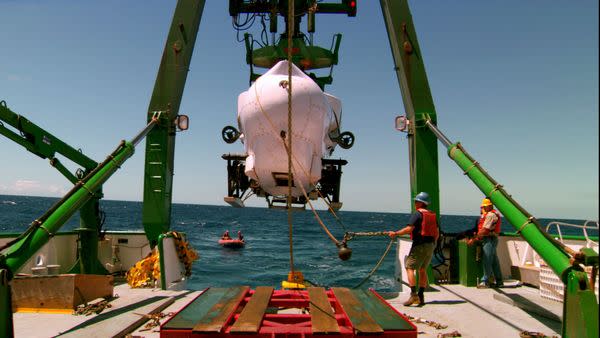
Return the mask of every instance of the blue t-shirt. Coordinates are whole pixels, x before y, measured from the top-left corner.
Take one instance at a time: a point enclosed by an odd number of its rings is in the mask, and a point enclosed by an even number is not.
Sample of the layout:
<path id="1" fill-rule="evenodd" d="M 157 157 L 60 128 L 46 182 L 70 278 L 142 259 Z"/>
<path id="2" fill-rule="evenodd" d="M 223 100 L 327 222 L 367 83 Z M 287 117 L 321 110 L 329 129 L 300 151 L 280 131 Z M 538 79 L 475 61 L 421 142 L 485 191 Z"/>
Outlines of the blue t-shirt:
<path id="1" fill-rule="evenodd" d="M 431 236 L 422 236 L 421 233 L 422 215 L 419 211 L 415 211 L 410 217 L 408 225 L 414 226 L 413 229 L 412 234 L 413 246 L 425 243 L 431 243 L 435 242 L 435 238 Z"/>

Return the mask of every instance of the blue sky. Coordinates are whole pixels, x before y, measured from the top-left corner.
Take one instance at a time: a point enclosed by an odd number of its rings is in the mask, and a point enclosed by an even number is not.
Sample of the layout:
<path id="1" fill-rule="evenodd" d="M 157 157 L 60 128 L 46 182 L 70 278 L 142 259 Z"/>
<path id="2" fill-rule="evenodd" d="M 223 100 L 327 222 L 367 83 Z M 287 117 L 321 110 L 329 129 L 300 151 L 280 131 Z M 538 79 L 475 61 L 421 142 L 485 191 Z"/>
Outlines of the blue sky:
<path id="1" fill-rule="evenodd" d="M 524 207 L 537 217 L 556 218 L 598 219 L 598 1 L 531 1 L 411 1 L 411 8 L 438 117 L 438 125 L 452 141 L 459 141 Z M 100 162 L 123 139 L 129 139 L 143 127 L 147 107 L 176 1 L 27 1 L 0 0 L 0 100 L 6 100 L 9 107 Z M 343 129 L 354 132 L 357 141 L 351 150 L 337 149 L 334 155 L 348 160 L 342 182 L 344 210 L 406 212 L 410 210 L 407 144 L 405 135 L 393 130 L 394 117 L 404 113 L 381 11 L 376 1 L 359 1 L 357 18 L 331 15 L 317 17 L 316 42 L 328 48 L 333 33 L 343 33 L 340 63 L 334 70 L 334 82 L 327 90 L 343 100 Z M 174 202 L 224 205 L 226 174 L 222 153 L 242 151 L 242 144 L 225 145 L 219 134 L 224 125 L 235 125 L 237 94 L 247 89 L 249 71 L 245 61 L 245 47 L 237 42 L 225 1 L 207 0 L 180 112 L 190 115 L 192 129 L 177 136 Z M 69 189 L 69 183 L 47 163 L 6 139 L 0 139 L 0 194 L 58 196 Z M 441 210 L 446 214 L 476 214 L 482 195 L 440 147 Z M 141 200 L 144 145 L 104 187 L 106 199 Z M 264 201 L 255 198 L 248 205 L 265 206 Z"/>

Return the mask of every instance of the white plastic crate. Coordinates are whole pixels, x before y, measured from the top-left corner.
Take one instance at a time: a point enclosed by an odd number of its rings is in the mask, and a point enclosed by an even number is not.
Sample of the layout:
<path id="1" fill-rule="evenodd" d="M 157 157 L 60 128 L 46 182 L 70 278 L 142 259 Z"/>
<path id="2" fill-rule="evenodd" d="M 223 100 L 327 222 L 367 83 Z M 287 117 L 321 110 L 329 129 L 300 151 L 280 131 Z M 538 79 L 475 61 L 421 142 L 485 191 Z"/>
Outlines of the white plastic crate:
<path id="1" fill-rule="evenodd" d="M 564 285 L 557 275 L 553 272 L 551 268 L 543 264 L 540 268 L 540 272 L 539 276 L 540 286 L 539 291 L 542 298 L 550 299 L 556 301 L 563 302 L 564 290 Z M 595 292 L 597 299 L 599 295 L 599 287 L 598 274 L 596 277 Z M 591 269 L 586 269 L 589 278 L 591 275 Z"/>

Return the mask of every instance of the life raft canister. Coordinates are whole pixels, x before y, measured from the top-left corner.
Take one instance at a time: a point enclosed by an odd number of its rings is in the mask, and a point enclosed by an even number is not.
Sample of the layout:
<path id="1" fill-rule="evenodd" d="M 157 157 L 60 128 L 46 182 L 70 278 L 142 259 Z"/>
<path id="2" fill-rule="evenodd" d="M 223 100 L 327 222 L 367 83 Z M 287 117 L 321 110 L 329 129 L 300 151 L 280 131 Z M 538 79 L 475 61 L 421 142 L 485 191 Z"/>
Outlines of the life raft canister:
<path id="1" fill-rule="evenodd" d="M 501 224 L 501 219 L 500 215 L 497 210 L 492 209 L 492 210 L 488 212 L 491 212 L 497 215 L 497 220 L 494 225 L 494 229 L 493 231 L 497 234 L 501 233 L 500 232 Z M 480 232 L 483 227 L 487 213 L 487 212 L 482 214 L 479 220 L 478 225 L 478 232 Z"/>
<path id="2" fill-rule="evenodd" d="M 439 236 L 439 230 L 437 224 L 436 214 L 428 209 L 421 208 L 416 210 L 422 214 L 421 229 L 421 236 L 434 237 L 436 240 Z M 411 234 L 411 240 L 412 238 L 412 232 Z"/>

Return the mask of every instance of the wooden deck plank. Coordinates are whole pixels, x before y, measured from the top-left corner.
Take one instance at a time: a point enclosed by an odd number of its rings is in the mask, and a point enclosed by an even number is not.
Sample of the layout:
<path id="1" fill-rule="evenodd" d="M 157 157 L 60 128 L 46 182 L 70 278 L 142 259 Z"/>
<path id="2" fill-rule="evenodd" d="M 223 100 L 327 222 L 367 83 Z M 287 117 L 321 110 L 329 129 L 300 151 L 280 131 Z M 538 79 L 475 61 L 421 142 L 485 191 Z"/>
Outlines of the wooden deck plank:
<path id="1" fill-rule="evenodd" d="M 354 330 L 359 333 L 365 333 L 369 334 L 378 333 L 383 333 L 384 331 L 362 306 L 362 302 L 356 298 L 354 294 L 347 288 L 332 288 L 337 300 L 340 304 L 352 323 Z"/>
<path id="2" fill-rule="evenodd" d="M 235 333 L 257 333 L 271 298 L 274 289 L 273 287 L 259 286 L 256 289 L 250 300 L 245 306 L 237 320 L 231 328 L 230 332 Z"/>
<path id="3" fill-rule="evenodd" d="M 248 292 L 249 288 L 248 286 L 242 286 L 238 287 L 233 287 L 229 288 L 218 302 L 212 306 L 206 315 L 196 322 L 192 330 L 195 333 L 219 333 L 228 320 L 233 314 L 234 311 Z"/>
<path id="4" fill-rule="evenodd" d="M 413 328 L 405 319 L 400 316 L 387 304 L 383 300 L 379 298 L 370 290 L 358 289 L 356 290 L 350 290 L 363 305 L 364 310 L 368 312 L 378 325 L 385 330 L 413 330 Z"/>
<path id="5" fill-rule="evenodd" d="M 311 317 L 312 334 L 317 334 L 339 333 L 340 330 L 332 308 L 324 288 L 320 287 L 309 287 L 308 291 L 310 303 L 309 310 Z"/>
<path id="6" fill-rule="evenodd" d="M 192 329 L 198 319 L 204 317 L 208 312 L 224 295 L 229 289 L 227 288 L 213 288 L 211 287 L 198 296 L 183 309 L 167 322 L 164 326 L 165 329 Z"/>

